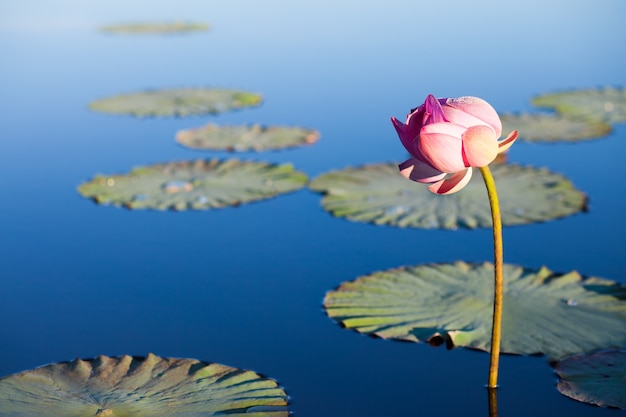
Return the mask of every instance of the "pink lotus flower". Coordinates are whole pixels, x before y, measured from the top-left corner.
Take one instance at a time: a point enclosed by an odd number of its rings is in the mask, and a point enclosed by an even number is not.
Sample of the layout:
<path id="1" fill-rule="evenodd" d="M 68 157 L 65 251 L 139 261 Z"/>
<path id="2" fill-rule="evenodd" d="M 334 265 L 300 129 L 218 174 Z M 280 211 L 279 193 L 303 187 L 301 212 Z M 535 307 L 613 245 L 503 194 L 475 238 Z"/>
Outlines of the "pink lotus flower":
<path id="1" fill-rule="evenodd" d="M 502 131 L 502 124 L 495 110 L 485 101 L 479 98 L 469 96 L 465 97 L 436 99 L 433 95 L 429 95 L 423 105 L 411 111 L 404 124 L 392 116 L 391 120 L 406 150 L 411 154 L 412 158 L 399 165 L 401 174 L 407 178 L 421 183 L 432 184 L 428 188 L 435 194 L 450 194 L 461 190 L 470 180 L 472 173 L 472 167 L 483 167 L 492 162 L 498 154 L 507 150 L 517 138 L 517 131 L 511 132 L 505 139 L 498 141 Z"/>

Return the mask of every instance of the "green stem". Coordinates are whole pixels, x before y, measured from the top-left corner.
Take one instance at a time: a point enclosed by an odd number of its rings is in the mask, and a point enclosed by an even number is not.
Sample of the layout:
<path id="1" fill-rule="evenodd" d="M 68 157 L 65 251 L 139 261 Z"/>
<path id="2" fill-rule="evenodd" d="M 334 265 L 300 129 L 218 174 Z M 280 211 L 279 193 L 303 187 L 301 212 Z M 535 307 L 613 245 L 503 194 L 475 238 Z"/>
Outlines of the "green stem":
<path id="1" fill-rule="evenodd" d="M 491 344 L 491 355 L 488 382 L 488 388 L 497 388 L 499 357 L 500 352 L 503 296 L 503 256 L 502 227 L 500 210 L 495 183 L 489 167 L 485 166 L 480 168 L 488 194 L 489 201 L 491 208 L 493 227 L 494 251 L 494 293 L 493 314 Z"/>

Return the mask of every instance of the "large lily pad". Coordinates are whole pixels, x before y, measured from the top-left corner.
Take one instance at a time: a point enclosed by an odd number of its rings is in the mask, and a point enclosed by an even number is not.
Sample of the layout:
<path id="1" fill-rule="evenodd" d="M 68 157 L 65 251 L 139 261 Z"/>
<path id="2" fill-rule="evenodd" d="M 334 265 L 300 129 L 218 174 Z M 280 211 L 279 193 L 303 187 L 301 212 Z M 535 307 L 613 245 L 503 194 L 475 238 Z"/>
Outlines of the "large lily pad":
<path id="1" fill-rule="evenodd" d="M 321 174 L 310 183 L 310 189 L 324 193 L 321 206 L 334 215 L 356 221 L 384 225 L 432 229 L 437 228 L 447 229 L 491 227 L 492 222 L 486 190 L 480 173 L 476 170 L 469 184 L 462 191 L 446 196 L 434 195 L 425 186 L 406 179 L 400 175 L 396 164 L 373 164 Z M 544 169 L 507 164 L 493 165 L 492 170 L 499 193 L 503 225 L 514 225 L 545 221 L 570 215 L 586 209 L 586 195 L 575 189 L 571 182 L 562 176 Z"/>
<path id="2" fill-rule="evenodd" d="M 202 210 L 234 206 L 250 202 L 266 199 L 302 188 L 307 182 L 307 175 L 295 170 L 291 164 L 276 165 L 265 162 L 251 162 L 234 159 L 224 160 L 202 160 L 174 162 L 134 168 L 130 173 L 123 175 L 98 175 L 88 182 L 82 184 L 77 188 L 80 194 L 101 204 L 108 204 L 132 209 L 183 210 Z"/>
<path id="3" fill-rule="evenodd" d="M 121 24 L 109 25 L 101 27 L 100 30 L 107 33 L 124 34 L 178 34 L 191 32 L 208 31 L 211 27 L 205 23 L 196 23 L 181 21 L 173 21 L 171 22 L 151 22 L 139 23 Z"/>
<path id="4" fill-rule="evenodd" d="M 194 359 L 179 359 L 163 358 L 150 354 L 146 358 L 129 356 L 111 357 L 101 356 L 97 358 L 52 364 L 0 379 L 0 414 L 4 417 L 72 417 L 76 416 L 143 417 L 192 417 L 225 415 L 232 416 L 279 417 L 288 416 L 286 392 L 274 381 L 250 371 L 241 370 L 219 364 L 202 362 Z"/>
<path id="5" fill-rule="evenodd" d="M 500 115 L 504 132 L 509 132 L 513 130 L 518 130 L 519 134 L 519 139 L 532 142 L 575 142 L 585 140 L 596 139 L 607 135 L 612 131 L 612 127 L 604 121 L 593 119 L 577 117 L 573 117 L 557 114 L 534 114 L 523 113 L 519 114 L 506 114 Z"/>
<path id="6" fill-rule="evenodd" d="M 234 90 L 210 88 L 176 88 L 169 89 L 145 91 L 114 96 L 94 101 L 89 104 L 89 108 L 95 111 L 117 114 L 126 114 L 139 117 L 160 116 L 175 116 L 179 117 L 193 115 L 214 114 L 245 107 L 250 107 L 260 105 L 262 99 L 260 95 L 256 93 Z"/>
<path id="7" fill-rule="evenodd" d="M 612 407 L 626 409 L 626 351 L 610 351 L 593 353 L 588 355 L 579 355 L 566 358 L 556 364 L 554 368 L 560 379 L 556 387 L 562 394 L 579 401 L 605 407 Z"/>
<path id="8" fill-rule="evenodd" d="M 536 97 L 532 100 L 532 104 L 539 107 L 554 108 L 558 113 L 573 116 L 581 116 L 604 120 L 611 123 L 622 122 L 626 122 L 626 89 L 620 88 L 607 87 L 607 88 L 573 90 L 541 95 Z"/>
<path id="9" fill-rule="evenodd" d="M 450 347 L 464 347 L 488 351 L 490 347 L 494 272 L 492 263 L 472 264 L 459 262 L 452 264 L 428 264 L 377 272 L 343 284 L 326 295 L 324 304 L 327 314 L 346 328 L 383 338 L 417 342 L 426 341 L 434 345 L 445 343 Z M 506 264 L 503 272 L 505 277 L 502 331 L 502 352 L 516 354 L 544 354 L 554 361 L 567 355 L 626 346 L 626 287 L 604 279 L 584 277 L 577 273 L 557 274 L 545 268 L 534 270 Z"/>
<path id="10" fill-rule="evenodd" d="M 282 127 L 276 126 L 268 127 L 257 124 L 246 126 L 219 126 L 212 123 L 201 127 L 179 131 L 176 136 L 177 142 L 184 146 L 195 149 L 237 151 L 259 151 L 280 149 L 311 144 L 317 141 L 319 137 L 319 133 L 313 130 L 296 127 Z"/>

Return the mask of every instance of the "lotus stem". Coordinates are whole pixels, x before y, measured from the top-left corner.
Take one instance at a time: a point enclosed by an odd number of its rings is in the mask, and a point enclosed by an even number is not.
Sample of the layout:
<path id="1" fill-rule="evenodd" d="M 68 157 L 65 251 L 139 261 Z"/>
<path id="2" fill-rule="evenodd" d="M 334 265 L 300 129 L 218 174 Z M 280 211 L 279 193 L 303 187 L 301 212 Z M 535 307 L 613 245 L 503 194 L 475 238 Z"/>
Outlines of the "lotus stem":
<path id="1" fill-rule="evenodd" d="M 491 209 L 493 228 L 494 252 L 494 295 L 490 363 L 487 388 L 492 389 L 497 387 L 499 360 L 501 340 L 502 311 L 503 307 L 503 257 L 502 226 L 499 202 L 494 179 L 488 166 L 479 168 L 484 180 Z"/>

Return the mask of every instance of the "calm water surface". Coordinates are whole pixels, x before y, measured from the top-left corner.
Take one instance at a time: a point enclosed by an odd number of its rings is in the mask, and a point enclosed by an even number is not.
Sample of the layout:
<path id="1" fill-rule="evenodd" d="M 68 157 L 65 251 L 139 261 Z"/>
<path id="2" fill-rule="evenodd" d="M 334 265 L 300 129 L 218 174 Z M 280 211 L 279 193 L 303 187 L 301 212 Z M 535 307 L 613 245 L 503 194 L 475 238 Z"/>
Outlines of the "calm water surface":
<path id="1" fill-rule="evenodd" d="M 211 212 L 135 212 L 93 204 L 76 194 L 76 187 L 97 173 L 122 173 L 134 166 L 177 160 L 230 155 L 187 150 L 174 143 L 175 131 L 208 123 L 253 123 L 299 125 L 319 129 L 323 137 L 315 146 L 290 151 L 240 155 L 245 159 L 291 162 L 311 176 L 350 165 L 401 160 L 405 155 L 388 118 L 393 115 L 401 118 L 430 92 L 440 96 L 476 95 L 487 99 L 500 111 L 528 111 L 534 94 L 571 88 L 625 84 L 626 65 L 624 49 L 626 7 L 622 1 L 528 1 L 495 6 L 489 1 L 406 1 L 316 2 L 264 1 L 90 2 L 25 0 L 0 4 L 0 278 L 0 376 L 76 357 L 125 354 L 196 358 L 254 370 L 277 379 L 292 396 L 292 410 L 300 417 L 368 416 L 487 415 L 487 354 L 458 349 L 447 351 L 422 345 L 374 340 L 340 329 L 322 313 L 324 293 L 342 282 L 377 270 L 415 263 L 491 260 L 491 231 L 431 231 L 376 227 L 333 218 L 320 209 L 320 197 L 306 189 L 268 201 Z M 626 127 L 620 124 L 609 138 L 577 145 L 515 145 L 509 155 L 512 162 L 541 166 L 565 174 L 590 197 L 590 212 L 551 222 L 505 229 L 505 262 L 606 277 L 625 283 L 626 240 L 623 156 L 626 152 Z M 248 89 L 265 95 L 262 107 L 211 117 L 144 120 L 89 112 L 87 102 L 104 96 L 149 88 L 207 86 Z M 563 398 L 554 388 L 556 377 L 543 358 L 509 357 L 502 358 L 499 396 L 500 416 L 608 416 L 616 413 Z M 179 18 L 213 23 L 212 32 L 182 36 L 112 36 L 96 32 L 102 24 Z"/>

